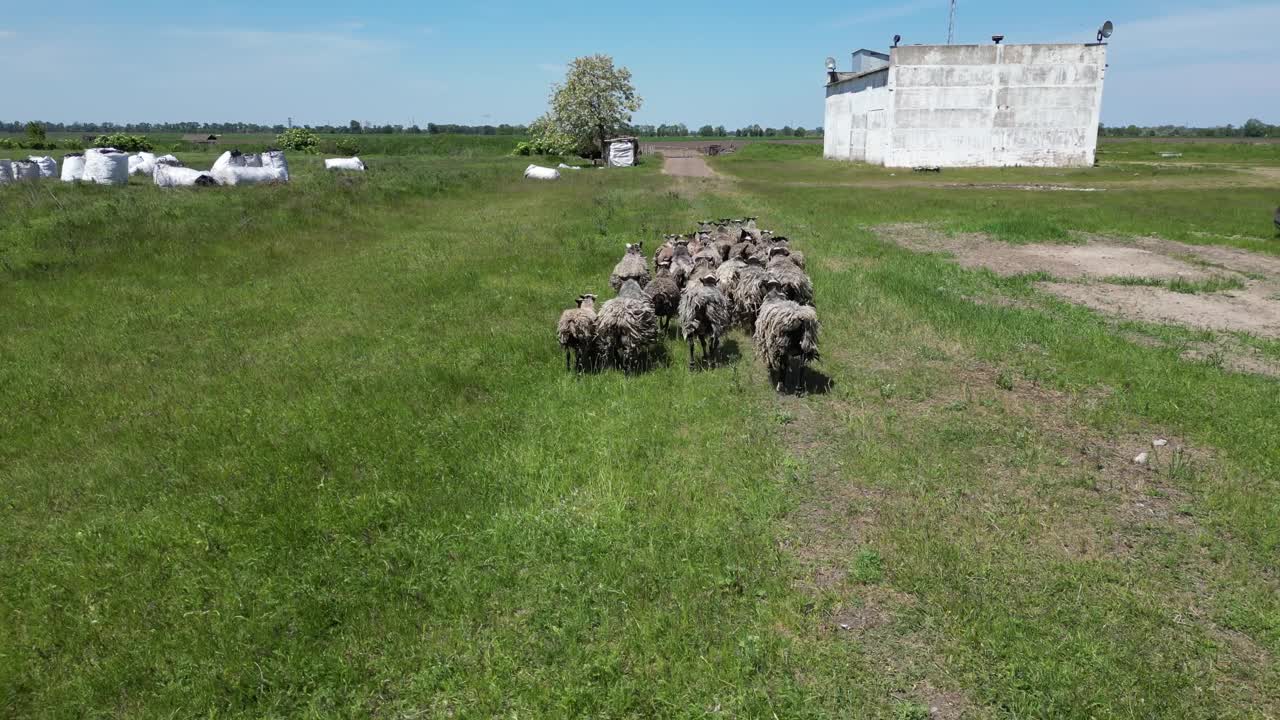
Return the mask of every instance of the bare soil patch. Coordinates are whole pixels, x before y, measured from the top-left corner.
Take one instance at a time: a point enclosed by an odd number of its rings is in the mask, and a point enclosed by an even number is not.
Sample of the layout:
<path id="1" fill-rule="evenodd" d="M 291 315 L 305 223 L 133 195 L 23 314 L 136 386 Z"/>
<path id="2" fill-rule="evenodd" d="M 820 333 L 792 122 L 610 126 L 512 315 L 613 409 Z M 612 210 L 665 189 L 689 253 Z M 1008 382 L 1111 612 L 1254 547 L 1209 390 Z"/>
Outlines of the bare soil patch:
<path id="1" fill-rule="evenodd" d="M 987 269 L 1005 276 L 1042 272 L 1067 282 L 1043 282 L 1038 287 L 1062 299 L 1124 318 L 1225 331 L 1247 332 L 1263 337 L 1280 337 L 1280 259 L 1234 248 L 1192 245 L 1153 238 L 1140 238 L 1130 241 L 1078 233 L 1079 245 L 1011 245 L 978 233 L 946 234 L 930 226 L 905 224 L 878 228 L 876 232 L 889 241 L 917 251 L 951 253 L 961 266 Z M 1179 293 L 1164 287 L 1113 284 L 1102 280 L 1121 278 L 1138 278 L 1156 281 L 1200 281 L 1223 276 L 1242 281 L 1245 289 L 1214 293 Z"/>
<path id="2" fill-rule="evenodd" d="M 664 160 L 663 173 L 671 176 L 684 177 L 711 178 L 716 177 L 716 173 L 709 166 L 700 154 L 692 153 L 684 154 L 664 154 Z"/>

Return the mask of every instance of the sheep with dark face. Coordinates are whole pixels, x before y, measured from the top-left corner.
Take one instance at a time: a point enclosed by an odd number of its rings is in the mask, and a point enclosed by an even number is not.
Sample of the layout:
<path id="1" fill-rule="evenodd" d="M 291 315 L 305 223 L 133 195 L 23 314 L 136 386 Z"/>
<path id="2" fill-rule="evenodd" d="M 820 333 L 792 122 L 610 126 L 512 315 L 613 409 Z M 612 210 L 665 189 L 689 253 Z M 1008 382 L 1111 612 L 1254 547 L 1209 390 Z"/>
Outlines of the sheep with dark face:
<path id="1" fill-rule="evenodd" d="M 658 264 L 656 275 L 644 289 L 644 293 L 650 300 L 653 305 L 656 316 L 661 319 L 663 331 L 668 328 L 671 317 L 676 315 L 680 301 L 681 291 L 670 273 L 671 263 L 669 260 Z"/>
<path id="2" fill-rule="evenodd" d="M 557 327 L 557 336 L 560 347 L 565 351 L 566 372 L 571 370 L 570 359 L 571 353 L 576 355 L 576 367 L 579 373 L 585 370 L 591 365 L 596 343 L 596 335 L 597 315 L 594 308 L 595 295 L 587 293 L 578 297 L 576 307 L 565 310 L 560 317 Z"/>
<path id="3" fill-rule="evenodd" d="M 784 292 L 788 298 L 803 305 L 814 305 L 814 295 L 812 282 L 808 275 L 790 259 L 790 250 L 784 246 L 776 246 L 770 250 L 770 258 L 767 268 L 768 272 L 780 283 Z"/>
<path id="4" fill-rule="evenodd" d="M 690 368 L 695 368 L 694 341 L 695 337 L 701 346 L 704 363 L 708 362 L 714 367 L 720 344 L 720 338 L 729 331 L 732 317 L 730 303 L 717 287 L 717 276 L 709 272 L 696 277 L 696 281 L 688 283 L 681 294 L 679 305 L 679 315 L 682 334 L 688 343 Z M 708 341 L 710 345 L 710 355 L 708 355 Z"/>
<path id="5" fill-rule="evenodd" d="M 812 306 L 802 305 L 788 299 L 783 286 L 775 277 L 768 277 L 765 283 L 767 293 L 756 320 L 753 338 L 757 354 L 769 370 L 770 380 L 780 393 L 788 384 L 795 368 L 803 368 L 806 364 L 819 358 L 818 345 L 818 335 L 820 327 L 815 310 Z"/>
<path id="6" fill-rule="evenodd" d="M 718 247 L 714 244 L 709 242 L 703 244 L 696 253 L 693 254 L 695 265 L 701 262 L 709 263 L 713 269 L 719 266 L 723 259 Z"/>
<path id="7" fill-rule="evenodd" d="M 626 250 L 623 257 L 615 266 L 609 280 L 609 284 L 615 291 L 619 291 L 626 280 L 634 280 L 642 287 L 648 283 L 650 278 L 648 267 L 642 251 L 642 242 L 626 244 Z"/>
<path id="8" fill-rule="evenodd" d="M 597 315 L 596 336 L 604 359 L 615 367 L 621 368 L 628 372 L 637 368 L 658 338 L 657 320 L 653 305 L 645 295 L 639 284 L 633 279 L 628 279 L 623 284 L 618 296 L 606 302 Z"/>
<path id="9" fill-rule="evenodd" d="M 732 293 L 734 320 L 748 333 L 753 330 L 757 314 L 766 294 L 765 283 L 767 272 L 760 260 L 754 256 L 747 259 L 744 266 L 738 270 Z"/>
<path id="10" fill-rule="evenodd" d="M 673 256 L 674 252 L 674 241 L 677 236 L 673 235 L 664 235 L 664 242 L 655 249 L 653 261 L 655 268 L 664 261 L 669 263 Z"/>
<path id="11" fill-rule="evenodd" d="M 683 288 L 694 268 L 694 261 L 689 249 L 689 242 L 682 238 L 677 238 L 674 242 L 674 249 L 671 264 L 671 272 L 673 278 L 679 287 Z"/>

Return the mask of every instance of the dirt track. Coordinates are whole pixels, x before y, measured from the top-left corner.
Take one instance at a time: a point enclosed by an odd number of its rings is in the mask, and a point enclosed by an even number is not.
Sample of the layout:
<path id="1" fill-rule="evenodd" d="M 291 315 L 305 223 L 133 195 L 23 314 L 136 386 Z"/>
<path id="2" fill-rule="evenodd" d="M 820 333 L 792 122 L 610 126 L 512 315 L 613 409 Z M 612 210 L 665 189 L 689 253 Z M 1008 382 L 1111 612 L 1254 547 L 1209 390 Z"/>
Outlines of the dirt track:
<path id="1" fill-rule="evenodd" d="M 663 173 L 668 175 L 682 177 L 696 177 L 709 178 L 716 177 L 716 173 L 709 166 L 700 154 L 694 153 L 688 153 L 682 155 L 664 154 L 664 160 Z"/>

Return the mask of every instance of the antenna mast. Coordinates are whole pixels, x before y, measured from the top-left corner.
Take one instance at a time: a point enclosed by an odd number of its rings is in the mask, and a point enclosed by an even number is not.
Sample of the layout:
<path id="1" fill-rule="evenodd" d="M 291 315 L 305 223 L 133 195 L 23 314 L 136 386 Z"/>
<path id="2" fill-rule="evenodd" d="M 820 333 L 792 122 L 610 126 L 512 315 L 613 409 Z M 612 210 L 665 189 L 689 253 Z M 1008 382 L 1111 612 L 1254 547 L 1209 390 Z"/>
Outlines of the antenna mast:
<path id="1" fill-rule="evenodd" d="M 957 0 L 951 0 L 950 5 L 950 9 L 947 45 L 953 44 L 954 40 L 954 35 Z"/>

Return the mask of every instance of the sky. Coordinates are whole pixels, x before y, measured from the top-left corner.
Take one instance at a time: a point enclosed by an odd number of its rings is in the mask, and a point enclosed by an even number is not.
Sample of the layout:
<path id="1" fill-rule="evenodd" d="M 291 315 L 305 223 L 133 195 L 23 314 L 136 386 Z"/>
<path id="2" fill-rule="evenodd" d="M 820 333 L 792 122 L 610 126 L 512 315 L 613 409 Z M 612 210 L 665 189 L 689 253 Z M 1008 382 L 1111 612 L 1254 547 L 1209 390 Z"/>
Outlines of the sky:
<path id="1" fill-rule="evenodd" d="M 545 111 L 547 94 L 574 56 L 603 52 L 630 69 L 644 104 L 635 123 L 743 126 L 819 126 L 822 122 L 825 57 L 834 56 L 848 70 L 850 52 L 862 47 L 884 50 L 899 33 L 905 44 L 946 42 L 948 0 L 783 5 L 755 0 L 718 4 L 656 0 L 628 7 L 571 0 L 460 2 L 385 0 L 366 2 L 239 0 L 177 4 L 155 0 L 73 0 L 56 3 L 13 3 L 0 14 L 0 67 L 6 68 L 0 114 L 6 120 L 145 122 L 198 121 L 314 124 L 346 124 L 352 119 L 379 124 L 523 124 Z M 1000 32 L 1008 42 L 1091 42 L 1104 19 L 1114 21 L 1102 115 L 1104 125 L 1240 125 L 1250 116 L 1280 124 L 1280 55 L 1274 35 L 1280 27 L 1280 0 L 1208 3 L 1179 0 L 1068 0 L 958 0 L 956 42 L 985 43 Z"/>

